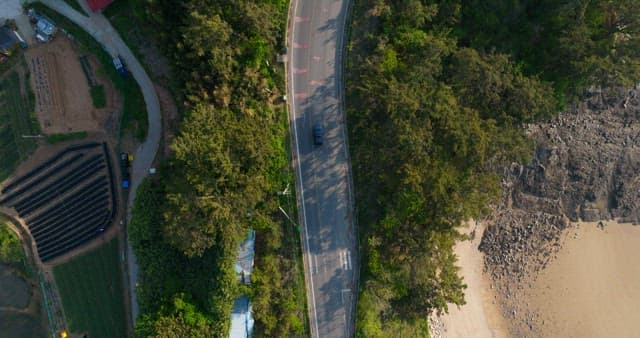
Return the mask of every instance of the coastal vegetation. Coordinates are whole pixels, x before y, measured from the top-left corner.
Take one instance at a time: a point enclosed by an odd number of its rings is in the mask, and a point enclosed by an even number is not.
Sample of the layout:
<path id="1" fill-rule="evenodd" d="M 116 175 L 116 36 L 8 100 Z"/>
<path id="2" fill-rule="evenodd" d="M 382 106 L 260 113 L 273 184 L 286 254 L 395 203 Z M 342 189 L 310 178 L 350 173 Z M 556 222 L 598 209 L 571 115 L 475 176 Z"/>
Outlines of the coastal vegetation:
<path id="1" fill-rule="evenodd" d="M 471 0 L 437 1 L 414 0 L 400 1 L 377 0 L 356 2 L 350 35 L 346 90 L 348 127 L 358 209 L 362 267 L 357 319 L 357 335 L 363 337 L 427 336 L 427 316 L 433 312 L 447 312 L 448 306 L 464 304 L 464 282 L 458 274 L 453 245 L 463 237 L 458 230 L 466 220 L 485 216 L 500 196 L 498 169 L 515 161 L 526 162 L 532 157 L 533 145 L 525 135 L 526 124 L 553 117 L 561 109 L 577 100 L 593 87 L 630 86 L 640 79 L 638 1 L 479 1 Z"/>

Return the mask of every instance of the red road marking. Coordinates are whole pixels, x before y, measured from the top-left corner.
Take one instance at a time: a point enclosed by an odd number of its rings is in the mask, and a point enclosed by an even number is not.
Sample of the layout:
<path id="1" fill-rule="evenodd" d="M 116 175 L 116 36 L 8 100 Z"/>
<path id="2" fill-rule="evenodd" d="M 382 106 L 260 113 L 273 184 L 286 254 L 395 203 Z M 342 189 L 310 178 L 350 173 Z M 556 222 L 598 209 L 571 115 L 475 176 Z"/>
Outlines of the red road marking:
<path id="1" fill-rule="evenodd" d="M 313 56 L 312 59 L 317 62 L 319 62 L 321 58 L 318 56 Z"/>
<path id="2" fill-rule="evenodd" d="M 304 92 L 300 92 L 302 93 L 295 93 L 294 96 L 296 99 L 303 99 L 308 97 L 308 93 Z"/>
<path id="3" fill-rule="evenodd" d="M 318 86 L 322 84 L 322 82 L 320 81 L 313 80 L 309 82 L 309 85 L 312 86 Z"/>
<path id="4" fill-rule="evenodd" d="M 294 22 L 296 23 L 300 23 L 309 22 L 310 20 L 310 18 L 306 17 L 301 17 L 297 16 L 294 18 Z"/>
<path id="5" fill-rule="evenodd" d="M 307 48 L 310 46 L 307 44 L 303 44 L 294 42 L 293 44 L 293 48 Z"/>
<path id="6" fill-rule="evenodd" d="M 302 74 L 307 73 L 308 69 L 306 68 L 295 68 L 295 66 L 292 70 L 293 74 Z"/>

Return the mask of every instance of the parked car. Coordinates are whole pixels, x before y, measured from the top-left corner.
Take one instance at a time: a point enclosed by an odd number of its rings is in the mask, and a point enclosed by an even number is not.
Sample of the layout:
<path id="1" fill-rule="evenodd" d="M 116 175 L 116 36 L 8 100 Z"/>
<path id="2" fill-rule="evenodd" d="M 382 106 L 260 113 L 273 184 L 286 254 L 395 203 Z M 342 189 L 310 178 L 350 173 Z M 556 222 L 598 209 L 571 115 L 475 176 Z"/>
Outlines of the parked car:
<path id="1" fill-rule="evenodd" d="M 127 188 L 129 188 L 130 182 L 130 176 L 129 172 L 130 162 L 130 156 L 127 152 L 122 152 L 120 155 L 120 162 L 122 177 L 122 187 L 126 189 Z"/>
<path id="2" fill-rule="evenodd" d="M 130 158 L 128 153 L 124 152 L 123 151 L 120 155 L 121 166 L 124 168 L 128 168 L 130 165 Z"/>
<path id="3" fill-rule="evenodd" d="M 113 63 L 116 69 L 121 76 L 126 78 L 128 74 L 125 64 L 122 61 L 119 56 L 117 56 L 113 58 Z"/>

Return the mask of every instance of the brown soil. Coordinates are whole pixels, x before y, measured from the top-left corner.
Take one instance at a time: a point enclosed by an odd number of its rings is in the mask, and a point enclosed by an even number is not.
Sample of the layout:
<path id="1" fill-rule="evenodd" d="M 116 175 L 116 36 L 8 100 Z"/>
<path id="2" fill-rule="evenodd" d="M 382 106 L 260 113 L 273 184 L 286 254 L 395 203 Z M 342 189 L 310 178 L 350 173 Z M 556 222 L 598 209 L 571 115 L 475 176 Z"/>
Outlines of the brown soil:
<path id="1" fill-rule="evenodd" d="M 14 268 L 0 263 L 0 285 L 2 285 L 2 300 L 0 306 L 0 331 L 4 337 L 46 337 L 46 316 L 43 312 L 42 301 L 37 283 L 36 278 L 26 277 Z"/>
<path id="2" fill-rule="evenodd" d="M 92 70 L 99 84 L 103 85 L 105 91 L 106 107 L 101 109 L 94 108 L 89 90 L 89 84 L 81 65 L 79 51 L 71 41 L 61 34 L 51 43 L 35 45 L 26 52 L 26 58 L 31 74 L 31 84 L 34 90 L 36 101 L 36 110 L 42 130 L 46 134 L 85 131 L 106 131 L 112 134 L 117 124 L 117 108 L 120 104 L 120 100 L 109 81 L 100 75 L 98 62 L 89 57 Z"/>
<path id="3" fill-rule="evenodd" d="M 638 264 L 637 251 L 640 240 L 640 228 L 627 223 L 613 222 L 584 222 L 573 224 L 567 230 L 562 249 L 555 258 L 526 292 L 525 296 L 532 311 L 539 315 L 536 322 L 536 337 L 638 337 L 638 324 L 640 320 L 640 312 L 637 307 L 640 302 L 640 264 Z"/>
<path id="4" fill-rule="evenodd" d="M 0 309 L 0 331 L 10 337 L 47 337 L 46 328 L 50 325 L 59 328 L 66 327 L 65 320 L 62 314 L 62 306 L 55 292 L 52 292 L 50 288 L 46 291 L 49 300 L 48 308 L 52 316 L 54 323 L 49 323 L 43 301 L 44 296 L 37 277 L 34 275 L 28 278 L 32 293 L 29 303 L 27 307 L 18 311 L 8 308 Z M 26 264 L 35 269 L 34 271 L 44 271 L 43 267 L 35 257 L 36 247 L 23 222 L 15 217 L 14 212 L 1 207 L 0 212 L 11 217 L 10 221 L 4 223 L 17 234 L 21 241 L 27 260 Z M 49 282 L 45 278 L 45 284 Z"/>
<path id="5" fill-rule="evenodd" d="M 104 74 L 98 61 L 93 55 L 87 56 L 98 84 L 103 86 L 105 94 L 106 107 L 99 109 L 94 109 L 92 115 L 98 123 L 100 127 L 100 131 L 104 132 L 111 137 L 116 138 L 118 130 L 118 125 L 120 117 L 119 113 L 122 106 L 122 99 L 118 91 L 107 77 L 100 74 Z"/>
<path id="6" fill-rule="evenodd" d="M 28 306 L 31 299 L 30 289 L 29 284 L 25 278 L 13 272 L 14 270 L 0 262 L 0 285 L 3 285 L 0 289 L 0 308 L 24 309 Z"/>
<path id="7" fill-rule="evenodd" d="M 173 139 L 179 123 L 178 109 L 168 89 L 159 85 L 155 86 L 161 105 L 163 126 L 162 131 L 163 131 L 162 140 L 162 154 L 166 157 L 170 156 L 171 153 L 170 146 Z"/>

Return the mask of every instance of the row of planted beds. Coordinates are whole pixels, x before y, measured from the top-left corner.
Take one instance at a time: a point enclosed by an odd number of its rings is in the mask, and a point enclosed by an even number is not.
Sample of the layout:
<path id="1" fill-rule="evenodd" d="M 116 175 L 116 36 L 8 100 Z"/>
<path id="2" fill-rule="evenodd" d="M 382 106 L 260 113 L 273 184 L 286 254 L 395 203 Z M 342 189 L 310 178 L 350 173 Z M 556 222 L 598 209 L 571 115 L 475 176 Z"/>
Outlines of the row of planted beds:
<path id="1" fill-rule="evenodd" d="M 35 241 L 40 259 L 45 262 L 65 254 L 100 235 L 113 221 L 116 211 L 116 204 L 112 170 L 107 143 L 87 143 L 68 147 L 25 174 L 16 178 L 2 188 L 0 196 L 0 205 L 14 209 L 26 223 Z"/>

